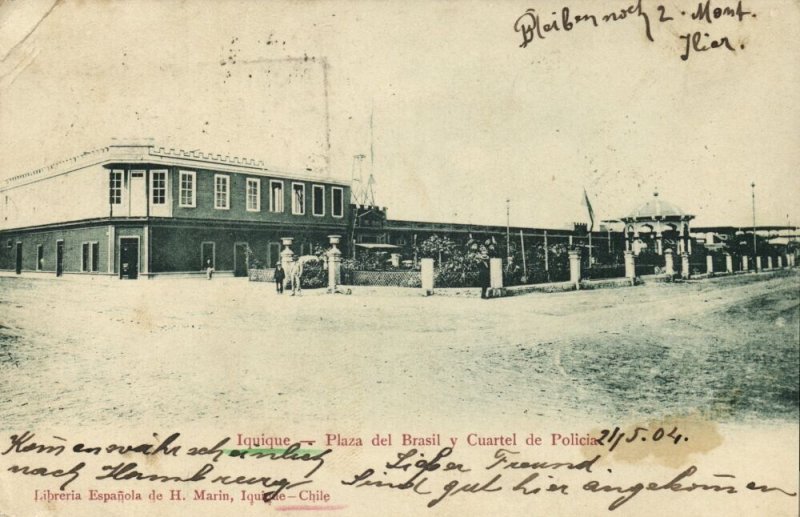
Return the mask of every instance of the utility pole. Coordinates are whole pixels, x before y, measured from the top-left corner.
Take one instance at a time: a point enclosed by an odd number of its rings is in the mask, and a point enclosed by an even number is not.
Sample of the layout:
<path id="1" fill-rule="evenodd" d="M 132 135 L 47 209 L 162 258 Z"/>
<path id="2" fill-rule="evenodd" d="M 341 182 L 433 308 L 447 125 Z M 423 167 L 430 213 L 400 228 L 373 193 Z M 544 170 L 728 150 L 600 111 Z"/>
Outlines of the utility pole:
<path id="1" fill-rule="evenodd" d="M 510 241 L 510 199 L 506 198 L 507 212 L 507 227 L 506 244 L 507 258 L 511 258 Z"/>
<path id="2" fill-rule="evenodd" d="M 755 200 L 755 182 L 751 183 L 752 193 L 752 209 L 753 231 L 753 251 L 754 261 L 757 254 L 756 233 L 756 223 Z"/>

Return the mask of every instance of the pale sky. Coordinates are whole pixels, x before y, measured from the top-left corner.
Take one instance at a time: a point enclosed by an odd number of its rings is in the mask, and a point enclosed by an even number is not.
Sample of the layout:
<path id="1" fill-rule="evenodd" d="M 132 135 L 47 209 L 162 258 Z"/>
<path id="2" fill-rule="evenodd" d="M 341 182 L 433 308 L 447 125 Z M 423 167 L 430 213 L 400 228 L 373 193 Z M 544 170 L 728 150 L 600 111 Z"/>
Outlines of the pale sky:
<path id="1" fill-rule="evenodd" d="M 531 6 L 546 24 L 566 5 L 575 13 L 600 14 L 632 4 L 625 1 L 438 2 L 305 2 L 294 4 L 251 2 L 65 2 L 5 2 L 0 8 L 0 179 L 111 143 L 111 138 L 154 137 L 158 145 L 255 158 L 282 170 L 327 169 L 326 127 L 330 127 L 330 175 L 349 180 L 356 154 L 364 154 L 364 180 L 370 174 L 370 115 L 372 111 L 376 201 L 394 218 L 505 224 L 505 199 L 510 199 L 512 225 L 558 227 L 586 219 L 582 190 L 587 189 L 598 219 L 622 217 L 659 190 L 661 196 L 694 214 L 698 225 L 751 225 L 751 181 L 756 183 L 757 222 L 770 224 L 799 224 L 800 118 L 800 3 L 789 0 L 744 4 L 758 16 L 698 23 L 679 13 L 697 7 L 697 1 L 641 2 L 650 19 L 654 43 L 646 39 L 642 17 L 549 33 L 523 48 L 513 23 Z M 729 39 L 736 50 L 717 49 L 680 59 L 685 43 L 678 35 L 697 30 Z M 663 3 L 676 20 L 658 23 L 657 4 Z"/>

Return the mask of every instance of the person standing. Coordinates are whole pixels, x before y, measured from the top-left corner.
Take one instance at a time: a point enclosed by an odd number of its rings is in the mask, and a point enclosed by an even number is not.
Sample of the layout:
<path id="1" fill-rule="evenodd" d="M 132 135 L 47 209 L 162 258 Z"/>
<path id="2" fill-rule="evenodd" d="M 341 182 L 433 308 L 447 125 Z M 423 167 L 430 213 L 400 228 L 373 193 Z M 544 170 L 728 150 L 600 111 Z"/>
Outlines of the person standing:
<path id="1" fill-rule="evenodd" d="M 210 280 L 212 279 L 214 271 L 214 268 L 212 264 L 210 259 L 207 260 L 206 269 L 207 279 Z"/>
<path id="2" fill-rule="evenodd" d="M 479 281 L 481 288 L 481 298 L 484 299 L 488 298 L 488 291 L 490 287 L 490 278 L 489 255 L 488 250 L 483 246 L 481 246 L 478 258 L 479 262 L 478 264 L 479 272 Z"/>
<path id="3" fill-rule="evenodd" d="M 279 262 L 276 266 L 274 275 L 274 279 L 276 284 L 276 290 L 278 294 L 282 294 L 284 289 L 284 285 L 285 273 L 283 269 L 282 264 Z"/>

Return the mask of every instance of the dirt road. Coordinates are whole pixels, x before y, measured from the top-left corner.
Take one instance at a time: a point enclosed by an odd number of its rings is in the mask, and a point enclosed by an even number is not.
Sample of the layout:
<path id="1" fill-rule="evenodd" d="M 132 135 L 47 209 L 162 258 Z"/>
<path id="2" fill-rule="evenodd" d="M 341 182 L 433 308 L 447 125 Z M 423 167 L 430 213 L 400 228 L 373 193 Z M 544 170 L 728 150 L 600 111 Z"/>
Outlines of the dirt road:
<path id="1" fill-rule="evenodd" d="M 472 298 L 397 296 L 390 290 L 376 294 L 326 295 L 309 291 L 302 297 L 276 296 L 271 285 L 234 279 L 89 282 L 0 278 L 0 411 L 5 429 L 58 422 L 69 425 L 108 425 L 128 421 L 160 425 L 178 421 L 208 423 L 259 419 L 298 423 L 317 419 L 335 424 L 341 422 L 421 423 L 444 419 L 452 423 L 475 421 L 476 412 L 490 419 L 605 416 L 632 418 L 699 412 L 720 420 L 758 420 L 797 421 L 800 274 L 777 278 L 747 276 L 702 282 L 555 294 L 540 294 L 486 301 Z"/>

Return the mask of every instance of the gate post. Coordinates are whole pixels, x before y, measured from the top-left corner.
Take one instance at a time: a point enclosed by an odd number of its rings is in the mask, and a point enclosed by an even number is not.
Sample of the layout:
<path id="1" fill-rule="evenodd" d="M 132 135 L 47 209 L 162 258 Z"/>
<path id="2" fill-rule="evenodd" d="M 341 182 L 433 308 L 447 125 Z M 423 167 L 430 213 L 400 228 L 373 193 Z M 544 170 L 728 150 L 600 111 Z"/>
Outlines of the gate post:
<path id="1" fill-rule="evenodd" d="M 668 249 L 664 251 L 665 265 L 665 273 L 671 277 L 675 274 L 674 267 L 674 255 L 672 249 Z"/>
<path id="2" fill-rule="evenodd" d="M 341 280 L 341 269 L 342 253 L 337 247 L 340 241 L 341 237 L 340 235 L 328 235 L 331 246 L 331 249 L 327 251 L 328 261 L 328 293 L 334 293 Z"/>
<path id="3" fill-rule="evenodd" d="M 762 258 L 761 256 L 757 256 L 756 259 L 756 272 L 761 272 L 762 270 Z"/>
<path id="4" fill-rule="evenodd" d="M 629 279 L 633 282 L 635 279 L 636 274 L 635 271 L 635 259 L 633 251 L 628 250 L 624 251 L 625 273 L 625 277 Z"/>
<path id="5" fill-rule="evenodd" d="M 726 272 L 730 274 L 731 273 L 733 273 L 733 260 L 732 255 L 726 252 L 725 254 L 726 264 Z"/>
<path id="6" fill-rule="evenodd" d="M 743 272 L 748 272 L 749 268 L 749 258 L 747 255 L 743 255 L 742 258 L 742 268 Z"/>
<path id="7" fill-rule="evenodd" d="M 708 276 L 713 275 L 714 269 L 713 260 L 713 256 L 709 254 L 709 255 L 706 256 L 706 262 L 707 272 Z"/>
<path id="8" fill-rule="evenodd" d="M 575 285 L 576 290 L 580 288 L 581 271 L 581 267 L 580 262 L 581 254 L 579 250 L 570 250 L 568 253 L 569 258 L 570 270 L 570 282 Z"/>
<path id="9" fill-rule="evenodd" d="M 690 274 L 690 268 L 689 255 L 686 251 L 681 254 L 681 264 L 682 270 L 681 275 L 683 279 L 689 279 L 691 275 Z"/>
<path id="10" fill-rule="evenodd" d="M 423 293 L 427 296 L 434 294 L 434 263 L 432 258 L 424 258 L 420 260 L 421 270 L 421 280 Z"/>
<path id="11" fill-rule="evenodd" d="M 283 282 L 283 286 L 285 289 L 290 277 L 290 273 L 292 264 L 294 261 L 294 254 L 291 248 L 294 239 L 290 237 L 281 237 L 282 244 L 286 247 L 280 252 L 281 262 L 285 275 Z"/>

